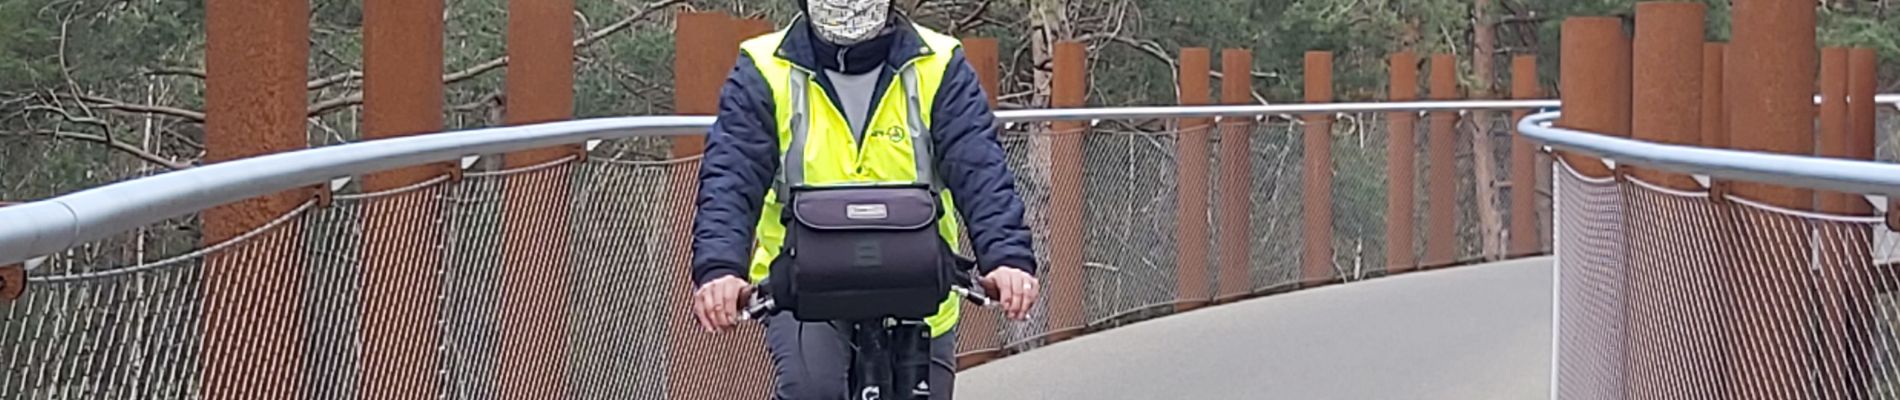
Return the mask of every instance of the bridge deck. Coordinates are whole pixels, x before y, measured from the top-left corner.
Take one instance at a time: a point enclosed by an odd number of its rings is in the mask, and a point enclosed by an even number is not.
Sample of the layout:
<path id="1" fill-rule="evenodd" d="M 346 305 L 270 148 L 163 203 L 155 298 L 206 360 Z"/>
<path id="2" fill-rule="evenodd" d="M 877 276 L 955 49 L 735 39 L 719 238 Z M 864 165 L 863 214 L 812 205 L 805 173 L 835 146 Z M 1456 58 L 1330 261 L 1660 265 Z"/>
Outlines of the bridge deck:
<path id="1" fill-rule="evenodd" d="M 1265 399 L 1520 399 L 1549 397 L 1551 313 L 1551 259 L 1537 258 L 1421 273 L 1292 293 L 1197 311 L 1094 334 L 974 368 L 959 375 L 957 397 L 981 399 Z"/>

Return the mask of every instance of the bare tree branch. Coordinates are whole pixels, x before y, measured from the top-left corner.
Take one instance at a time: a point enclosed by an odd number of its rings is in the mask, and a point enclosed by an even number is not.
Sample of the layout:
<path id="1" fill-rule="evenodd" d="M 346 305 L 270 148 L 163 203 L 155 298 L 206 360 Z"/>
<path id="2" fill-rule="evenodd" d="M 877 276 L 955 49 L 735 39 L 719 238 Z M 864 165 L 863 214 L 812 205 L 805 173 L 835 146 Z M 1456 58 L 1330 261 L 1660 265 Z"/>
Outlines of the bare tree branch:
<path id="1" fill-rule="evenodd" d="M 307 89 L 312 91 L 319 90 L 338 84 L 361 79 L 363 75 L 362 71 L 352 70 L 332 75 L 326 77 L 311 81 L 307 85 Z"/>
<path id="2" fill-rule="evenodd" d="M 207 78 L 206 72 L 202 69 L 179 67 L 159 67 L 147 71 L 145 74 L 149 76 L 186 76 L 201 79 Z"/>
<path id="3" fill-rule="evenodd" d="M 27 106 L 24 110 L 31 111 L 39 111 L 48 112 L 60 115 L 64 121 L 79 124 L 84 124 L 96 126 L 102 129 L 107 129 L 109 124 L 97 118 L 76 116 L 72 114 L 65 109 L 48 105 Z"/>
<path id="4" fill-rule="evenodd" d="M 127 103 L 122 101 L 93 95 L 67 95 L 61 94 L 60 96 L 75 99 L 87 103 L 92 107 L 138 114 L 154 114 L 171 116 L 202 124 L 206 120 L 203 112 L 165 106 Z"/>
<path id="5" fill-rule="evenodd" d="M 136 146 L 116 140 L 104 135 L 52 130 L 41 130 L 30 133 L 53 138 L 90 142 L 105 145 L 115 150 L 131 155 L 144 161 L 159 165 L 172 170 L 180 170 L 192 168 L 190 164 L 172 160 L 144 150 Z"/>

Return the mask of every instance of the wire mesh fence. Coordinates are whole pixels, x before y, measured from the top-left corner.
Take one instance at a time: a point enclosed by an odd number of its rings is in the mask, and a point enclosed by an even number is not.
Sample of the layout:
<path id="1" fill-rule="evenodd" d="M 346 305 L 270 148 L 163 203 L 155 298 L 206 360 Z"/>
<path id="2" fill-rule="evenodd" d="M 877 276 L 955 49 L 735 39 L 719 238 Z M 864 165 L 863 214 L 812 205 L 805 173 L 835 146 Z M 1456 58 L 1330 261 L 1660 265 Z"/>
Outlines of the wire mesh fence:
<path id="1" fill-rule="evenodd" d="M 196 236 L 141 234 L 82 246 L 34 267 L 27 297 L 0 306 L 0 398 L 102 397 L 199 398 L 211 390 L 238 394 L 296 393 L 315 398 L 376 397 L 391 390 L 430 390 L 444 398 L 479 399 L 548 395 L 587 398 L 758 398 L 771 391 L 770 370 L 757 325 L 717 337 L 698 330 L 689 317 L 687 274 L 698 160 L 630 160 L 602 152 L 517 169 L 473 172 L 379 193 L 341 192 L 326 204 L 312 201 L 233 241 L 199 248 Z M 1284 116 L 1188 126 L 1173 120 L 1102 121 L 1095 124 L 1014 124 L 999 132 L 1034 239 L 1045 292 L 1027 321 L 1005 321 L 995 312 L 965 306 L 958 353 L 999 355 L 1034 350 L 1064 331 L 1102 329 L 1173 313 L 1177 305 L 1291 290 L 1302 284 L 1301 250 L 1305 240 L 1328 240 L 1335 254 L 1325 274 L 1344 282 L 1381 276 L 1386 251 L 1423 251 L 1428 196 L 1426 178 L 1414 185 L 1416 243 L 1386 244 L 1386 113 L 1333 115 L 1331 180 L 1332 238 L 1303 238 L 1304 122 Z M 295 350 L 267 352 L 294 363 L 302 382 L 251 384 L 242 376 L 208 376 L 206 365 L 269 365 L 274 361 L 246 359 L 262 346 Z M 267 286 L 224 287 L 205 280 L 206 275 L 285 265 L 298 272 Z M 1181 150 L 1188 141 L 1206 141 L 1205 193 L 1183 192 Z M 1049 268 L 1064 243 L 1078 243 L 1079 269 Z M 1182 249 L 1203 248 L 1207 265 L 1179 265 Z M 1199 218 L 1206 231 L 1183 242 L 1182 218 Z M 295 304 L 244 303 L 264 294 L 295 297 Z M 1205 215 L 1183 214 L 1184 203 L 1203 201 Z M 196 226 L 186 217 L 148 230 Z M 1055 229 L 1062 217 L 1080 222 L 1075 232 Z M 1423 146 L 1418 146 L 1418 167 L 1429 168 Z M 258 327 L 240 323 L 247 318 L 271 321 Z"/>
<path id="2" fill-rule="evenodd" d="M 1893 290 L 1900 287 L 1893 264 L 1900 256 L 1900 243 L 1879 216 L 1834 215 L 1781 208 L 1734 195 L 1712 197 L 1709 192 L 1672 189 L 1628 176 L 1590 178 L 1562 163 L 1558 170 L 1558 249 L 1556 393 L 1560 399 L 1655 398 L 1731 398 L 1900 399 L 1894 383 L 1900 354 Z"/>

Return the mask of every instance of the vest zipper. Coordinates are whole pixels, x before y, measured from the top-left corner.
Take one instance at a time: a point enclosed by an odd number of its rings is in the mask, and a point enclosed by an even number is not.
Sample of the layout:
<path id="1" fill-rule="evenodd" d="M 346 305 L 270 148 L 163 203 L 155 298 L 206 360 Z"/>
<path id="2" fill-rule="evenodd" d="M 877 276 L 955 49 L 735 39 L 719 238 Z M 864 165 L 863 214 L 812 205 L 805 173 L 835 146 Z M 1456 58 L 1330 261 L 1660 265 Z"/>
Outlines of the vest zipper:
<path id="1" fill-rule="evenodd" d="M 855 147 L 854 152 L 854 162 L 853 169 L 855 173 L 862 173 L 863 169 L 863 148 L 864 140 L 858 137 L 854 133 L 853 138 Z M 901 82 L 901 75 L 905 69 L 912 68 L 917 61 L 914 57 L 900 66 L 894 71 L 892 82 L 893 85 L 904 86 Z M 875 121 L 881 108 L 876 104 L 872 104 L 870 110 L 867 114 L 865 123 L 866 137 L 870 134 L 869 130 L 872 126 L 872 121 Z M 814 81 L 818 75 L 814 72 L 795 63 L 789 63 L 792 68 L 802 71 L 814 77 Z M 830 94 L 826 92 L 827 96 L 822 96 L 825 102 L 833 105 L 833 109 L 843 113 L 841 106 L 832 102 Z M 842 65 L 845 50 L 841 48 L 840 53 L 840 65 Z M 808 86 L 814 84 L 814 82 L 805 82 Z M 889 90 L 888 86 L 880 89 L 887 91 Z M 808 91 L 809 87 L 799 89 Z M 821 84 L 820 88 L 822 92 L 824 89 Z M 807 125 L 812 122 L 806 121 Z M 809 100 L 807 106 L 809 108 Z M 902 89 L 907 91 L 907 88 Z"/>

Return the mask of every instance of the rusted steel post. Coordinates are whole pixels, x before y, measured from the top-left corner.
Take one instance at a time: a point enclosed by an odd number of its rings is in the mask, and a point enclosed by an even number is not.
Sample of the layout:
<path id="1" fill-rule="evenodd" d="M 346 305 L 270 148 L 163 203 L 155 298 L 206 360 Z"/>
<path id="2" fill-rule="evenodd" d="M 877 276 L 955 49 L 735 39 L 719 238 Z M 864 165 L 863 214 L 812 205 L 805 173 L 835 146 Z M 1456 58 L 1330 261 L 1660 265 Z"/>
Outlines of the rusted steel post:
<path id="1" fill-rule="evenodd" d="M 1636 32 L 1632 53 L 1632 100 L 1631 132 L 1635 139 L 1661 143 L 1694 145 L 1700 143 L 1701 64 L 1681 62 L 1683 54 L 1699 54 L 1702 48 L 1706 6 L 1700 3 L 1651 1 L 1637 4 Z M 1701 186 L 1689 176 L 1636 167 L 1632 169 L 1635 176 L 1648 182 L 1680 190 L 1700 190 Z"/>
<path id="2" fill-rule="evenodd" d="M 1726 110 L 1729 100 L 1725 95 L 1725 60 L 1727 47 L 1725 43 L 1712 43 L 1704 43 L 1703 54 L 1701 129 L 1700 144 L 1705 147 L 1714 148 L 1728 148 L 1728 119 Z M 1708 187 L 1712 199 L 1721 199 L 1727 191 L 1727 184 L 1718 179 L 1711 178 Z"/>
<path id="3" fill-rule="evenodd" d="M 1565 112 L 1556 123 L 1560 127 L 1614 136 L 1628 137 L 1630 128 L 1630 101 L 1631 83 L 1630 43 L 1620 20 L 1612 17 L 1572 17 L 1563 22 L 1561 48 L 1561 90 Z M 1575 154 L 1559 154 L 1582 175 L 1599 178 L 1611 176 L 1611 170 L 1599 159 Z"/>
<path id="4" fill-rule="evenodd" d="M 568 257 L 571 168 L 557 167 L 506 177 L 503 219 L 501 358 L 498 374 L 500 398 L 554 398 L 562 396 L 567 376 L 567 298 L 570 261 Z M 573 112 L 574 62 L 572 18 L 574 0 L 510 0 L 507 52 L 511 61 L 506 78 L 507 105 L 505 122 L 513 126 L 569 119 Z M 578 147 L 563 147 L 506 154 L 506 166 L 512 169 L 546 164 L 579 155 Z"/>
<path id="5" fill-rule="evenodd" d="M 1001 355 L 1002 343 L 1000 328 L 1000 314 L 990 308 L 963 307 L 957 334 L 959 349 L 956 363 L 957 369 L 965 369 L 986 363 Z M 999 103 L 998 86 L 1000 64 L 998 40 L 993 38 L 964 38 L 963 43 L 965 57 L 975 71 L 992 108 Z"/>
<path id="6" fill-rule="evenodd" d="M 1051 241 L 1050 255 L 1052 263 L 1046 276 L 1050 294 L 1050 314 L 1048 323 L 1051 341 L 1059 341 L 1074 337 L 1085 327 L 1085 248 L 1083 165 L 1083 143 L 1089 127 L 1089 122 L 1063 122 L 1054 124 L 1055 135 L 1052 139 L 1051 160 Z M 1086 47 L 1083 43 L 1066 41 L 1056 44 L 1054 51 L 1053 106 L 1059 108 L 1083 107 L 1086 103 L 1087 83 Z"/>
<path id="7" fill-rule="evenodd" d="M 437 321 L 442 282 L 438 271 L 444 256 L 439 246 L 443 238 L 441 201 L 430 195 L 397 195 L 370 202 L 366 208 L 362 269 L 364 286 L 362 308 L 363 369 L 361 394 L 364 398 L 433 399 L 437 385 L 438 349 L 442 336 Z M 443 0 L 368 0 L 364 5 L 364 78 L 363 135 L 370 140 L 440 131 L 443 126 Z M 370 175 L 364 178 L 364 191 L 379 192 L 413 186 L 452 172 L 453 165 L 435 164 Z"/>
<path id="8" fill-rule="evenodd" d="M 1819 339 L 1824 388 L 1844 398 L 1866 398 L 1874 377 L 1868 361 L 1874 351 L 1866 333 L 1875 331 L 1875 308 L 1871 300 L 1876 289 L 1873 285 L 1873 226 L 1829 223 L 1820 228 L 1820 247 L 1831 256 L 1820 258 L 1820 314 L 1825 322 Z M 1817 156 L 1873 161 L 1876 145 L 1873 94 L 1875 82 L 1873 58 L 1864 54 L 1857 58 L 1853 53 L 1866 53 L 1865 49 L 1827 48 L 1821 52 L 1821 134 Z M 1876 211 L 1861 193 L 1822 192 L 1818 211 L 1834 215 L 1871 216 Z"/>
<path id="9" fill-rule="evenodd" d="M 1220 139 L 1220 185 L 1218 202 L 1219 262 L 1220 268 L 1216 280 L 1216 302 L 1224 302 L 1247 296 L 1252 289 L 1251 268 L 1254 259 L 1251 252 L 1253 236 L 1251 222 L 1252 162 L 1250 146 L 1253 123 L 1251 118 L 1225 118 L 1219 121 Z M 1221 103 L 1230 105 L 1253 103 L 1251 77 L 1252 51 L 1244 49 L 1222 49 Z"/>
<path id="10" fill-rule="evenodd" d="M 276 233 L 251 239 L 260 252 L 217 252 L 207 257 L 203 280 L 203 337 L 198 341 L 202 398 L 217 399 L 294 398 L 305 396 L 305 359 L 304 266 L 300 231 L 288 225 Z M 304 148 L 309 143 L 306 135 L 309 3 L 303 0 L 209 0 L 205 3 L 207 19 L 205 161 L 214 163 Z M 307 200 L 308 192 L 294 191 L 221 206 L 204 212 L 204 245 L 224 242 L 250 230 L 258 229 Z M 265 341 L 284 345 L 258 346 Z"/>
<path id="11" fill-rule="evenodd" d="M 702 330 L 686 311 L 668 313 L 670 320 L 666 387 L 671 397 L 758 398 L 769 394 L 769 382 L 759 380 L 757 375 L 744 368 L 708 368 L 709 365 L 770 365 L 762 347 L 749 344 L 763 342 L 758 330 L 742 330 L 717 337 Z M 716 12 L 682 12 L 675 17 L 675 82 L 674 110 L 677 115 L 714 115 L 718 113 L 720 91 L 739 56 L 738 42 L 752 35 L 753 24 Z M 693 210 L 699 186 L 697 164 L 670 170 L 670 195 L 660 201 L 671 202 L 670 210 Z M 671 281 L 679 283 L 671 287 L 669 299 L 675 301 L 672 310 L 689 310 L 692 290 L 689 268 L 672 269 Z M 701 155 L 704 150 L 704 136 L 675 137 L 672 155 L 676 160 Z M 691 227 L 691 212 L 680 212 L 672 216 L 671 226 Z M 668 249 L 679 254 L 672 256 L 676 260 L 690 260 L 690 249 Z M 726 351 L 705 351 L 709 348 L 730 348 Z M 690 243 L 690 239 L 681 239 L 675 243 Z M 682 231 L 677 235 L 690 236 Z"/>
<path id="12" fill-rule="evenodd" d="M 719 91 L 739 52 L 736 45 L 726 46 L 740 40 L 735 30 L 738 24 L 731 16 L 721 12 L 683 12 L 676 15 L 674 68 L 675 74 L 674 112 L 679 115 L 713 115 L 717 113 Z M 704 136 L 694 135 L 674 138 L 673 157 L 688 157 L 700 154 L 704 149 Z"/>
<path id="13" fill-rule="evenodd" d="M 1511 190 L 1510 205 L 1509 256 L 1522 257 L 1540 253 L 1543 242 L 1539 232 L 1539 226 L 1541 211 L 1537 201 L 1538 173 L 1538 153 L 1533 142 L 1519 134 L 1513 134 L 1510 171 Z M 1512 61 L 1512 98 L 1526 100 L 1536 99 L 1542 96 L 1535 55 L 1515 56 Z M 1512 112 L 1512 121 L 1520 121 L 1529 114 L 1529 110 L 1517 110 Z"/>
<path id="14" fill-rule="evenodd" d="M 1303 117 L 1306 123 L 1304 132 L 1303 199 L 1303 218 L 1302 287 L 1308 287 L 1330 284 L 1338 280 L 1333 267 L 1333 191 L 1332 114 L 1308 114 Z M 1325 103 L 1333 101 L 1333 53 L 1313 50 L 1304 54 L 1305 99 L 1306 103 Z"/>
<path id="15" fill-rule="evenodd" d="M 1210 248 L 1209 211 L 1209 147 L 1211 120 L 1203 118 L 1182 119 L 1177 122 L 1180 131 L 1178 145 L 1177 164 L 1179 184 L 1177 188 L 1178 203 L 1177 234 L 1177 311 L 1186 311 L 1204 306 L 1211 299 L 1208 252 Z M 1211 105 L 1211 73 L 1212 51 L 1207 48 L 1187 48 L 1181 50 L 1179 78 L 1179 103 L 1184 106 Z"/>
<path id="16" fill-rule="evenodd" d="M 1456 228 L 1457 175 L 1456 156 L 1456 125 L 1459 117 L 1455 111 L 1432 112 L 1428 140 L 1428 185 L 1426 250 L 1422 266 L 1426 268 L 1438 268 L 1448 266 L 1456 262 L 1458 239 Z M 1436 54 L 1431 59 L 1430 95 L 1433 100 L 1457 100 L 1460 96 L 1456 80 L 1457 68 L 1456 58 L 1449 54 Z"/>
<path id="17" fill-rule="evenodd" d="M 1850 65 L 1850 106 L 1851 129 L 1855 138 L 1868 137 L 1876 143 L 1879 139 L 1877 112 L 1878 105 L 1874 100 L 1878 87 L 1878 53 L 1870 48 L 1855 48 L 1850 51 L 1849 61 Z M 1888 218 L 1888 229 L 1900 232 L 1900 199 L 1891 199 L 1887 214 Z M 1856 156 L 1871 160 L 1876 158 L 1874 152 L 1878 147 L 1865 147 L 1862 153 L 1855 153 Z"/>
<path id="18" fill-rule="evenodd" d="M 1388 273 L 1403 273 L 1416 266 L 1415 215 L 1417 118 L 1418 114 L 1413 112 L 1393 112 L 1388 114 L 1387 174 L 1386 259 Z M 1390 61 L 1389 100 L 1395 102 L 1415 101 L 1419 99 L 1418 57 L 1410 51 L 1392 55 Z"/>
<path id="19" fill-rule="evenodd" d="M 1633 399 L 1710 398 L 1712 389 L 1702 377 L 1716 371 L 1708 357 L 1682 357 L 1684 350 L 1706 354 L 1715 342 L 1702 332 L 1721 322 L 1708 317 L 1700 307 L 1709 304 L 1691 282 L 1721 273 L 1701 270 L 1706 266 L 1698 257 L 1709 253 L 1698 250 L 1704 239 L 1654 233 L 1681 224 L 1699 225 L 1702 220 L 1676 215 L 1690 210 L 1658 209 L 1648 197 L 1634 197 L 1625 215 L 1626 277 L 1624 324 L 1627 331 L 1628 397 Z M 1632 48 L 1632 136 L 1643 141 L 1693 145 L 1701 142 L 1701 62 L 1682 63 L 1683 54 L 1699 54 L 1703 47 L 1705 4 L 1673 2 L 1644 2 L 1636 5 L 1636 31 Z M 1701 185 L 1690 176 L 1631 165 L 1632 178 L 1680 191 L 1700 191 Z M 1677 258 L 1678 252 L 1696 255 Z"/>
<path id="20" fill-rule="evenodd" d="M 1730 99 L 1731 145 L 1737 150 L 1812 155 L 1816 66 L 1816 7 L 1811 3 L 1783 1 L 1752 0 L 1735 2 L 1732 11 L 1734 34 L 1728 53 L 1727 90 Z M 1810 241 L 1805 230 L 1763 236 L 1737 251 L 1757 265 L 1736 267 L 1736 283 L 1752 296 L 1740 302 L 1735 330 L 1739 363 L 1754 367 L 1737 369 L 1733 381 L 1740 386 L 1740 398 L 1793 398 L 1808 389 L 1816 349 L 1808 329 L 1786 318 L 1810 312 L 1805 300 L 1810 282 L 1805 273 L 1809 266 Z M 1747 182 L 1734 182 L 1732 195 L 1785 208 L 1807 211 L 1813 207 L 1812 191 Z M 1761 224 L 1763 218 L 1741 218 L 1738 224 Z M 1759 215 L 1757 211 L 1741 209 L 1737 215 Z M 1766 230 L 1770 227 L 1745 227 L 1741 229 Z"/>
<path id="21" fill-rule="evenodd" d="M 8 265 L 6 266 L 0 266 L 0 300 L 0 304 L 4 304 L 16 300 L 22 296 L 27 285 L 25 273 L 23 266 L 19 265 Z"/>

